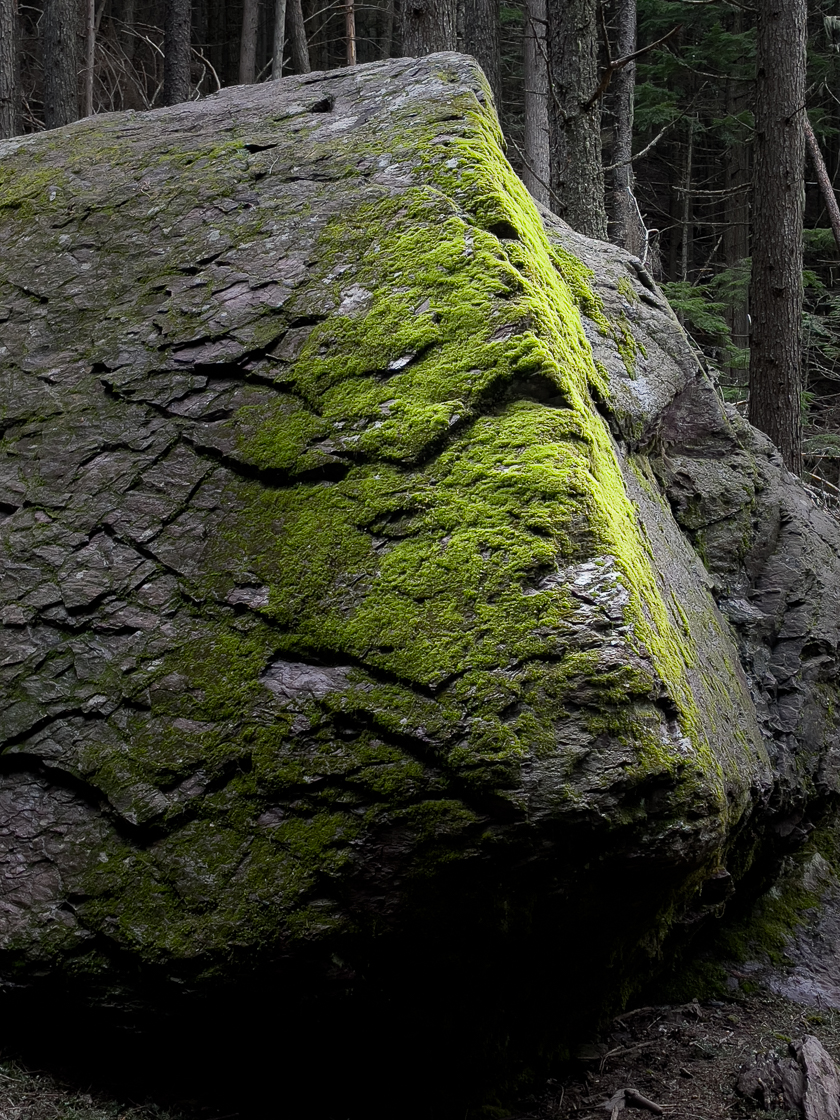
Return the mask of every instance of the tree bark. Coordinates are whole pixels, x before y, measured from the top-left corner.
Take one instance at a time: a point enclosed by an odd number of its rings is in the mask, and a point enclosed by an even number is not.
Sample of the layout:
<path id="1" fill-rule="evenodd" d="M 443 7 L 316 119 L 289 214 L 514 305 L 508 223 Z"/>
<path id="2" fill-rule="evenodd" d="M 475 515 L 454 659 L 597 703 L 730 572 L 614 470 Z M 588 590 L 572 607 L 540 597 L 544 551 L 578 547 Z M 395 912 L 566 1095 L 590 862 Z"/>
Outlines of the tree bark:
<path id="1" fill-rule="evenodd" d="M 46 128 L 56 128 L 79 118 L 78 93 L 78 9 L 74 0 L 45 0 L 43 17 L 44 107 Z"/>
<path id="2" fill-rule="evenodd" d="M 282 77 L 286 22 L 286 0 L 275 0 L 275 13 L 271 77 L 275 80 Z"/>
<path id="3" fill-rule="evenodd" d="M 395 0 L 386 0 L 382 15 L 382 30 L 380 42 L 380 51 L 382 59 L 390 59 L 393 47 L 393 37 L 395 6 Z"/>
<path id="4" fill-rule="evenodd" d="M 85 53 L 84 116 L 93 116 L 93 98 L 96 34 L 96 11 L 95 0 L 85 0 L 85 36 L 86 46 Z"/>
<path id="5" fill-rule="evenodd" d="M 345 30 L 347 57 L 347 65 L 350 66 L 356 65 L 357 60 L 356 51 L 356 37 L 355 14 L 354 0 L 345 0 Z"/>
<path id="6" fill-rule="evenodd" d="M 812 127 L 806 113 L 804 123 L 806 145 L 809 156 L 814 167 L 821 193 L 828 213 L 831 226 L 837 248 L 840 250 L 840 208 Z"/>
<path id="7" fill-rule="evenodd" d="M 730 142 L 725 151 L 725 202 L 723 242 L 725 266 L 730 269 L 745 269 L 749 257 L 750 195 L 748 188 L 751 182 L 750 149 L 745 135 Z M 745 292 L 741 298 L 736 297 L 725 312 L 733 344 L 743 351 L 747 349 L 749 342 L 749 322 L 747 298 Z M 751 106 L 750 92 L 746 82 L 732 80 L 727 83 L 726 109 L 731 118 L 737 118 Z M 744 29 L 743 12 L 737 8 L 732 15 L 732 31 L 739 35 Z M 731 365 L 728 373 L 733 380 L 743 379 L 745 370 Z"/>
<path id="8" fill-rule="evenodd" d="M 489 82 L 496 106 L 497 112 L 501 113 L 501 57 L 500 34 L 500 0 L 465 0 L 464 30 L 465 34 L 464 51 L 476 58 Z"/>
<path id="9" fill-rule="evenodd" d="M 191 16 L 191 40 L 204 52 L 207 44 L 209 20 L 208 0 L 194 0 Z"/>
<path id="10" fill-rule="evenodd" d="M 0 140 L 18 135 L 20 129 L 20 78 L 18 48 L 18 21 L 17 0 L 0 0 Z"/>
<path id="11" fill-rule="evenodd" d="M 243 9 L 240 40 L 239 67 L 239 84 L 251 84 L 255 81 L 256 71 L 256 58 L 257 38 L 259 22 L 259 0 L 243 0 Z"/>
<path id="12" fill-rule="evenodd" d="M 534 198 L 545 206 L 551 206 L 549 189 L 550 177 L 548 98 L 547 13 L 546 0 L 526 0 L 526 13 L 524 33 L 524 154 L 525 166 L 523 181 Z"/>
<path id="13" fill-rule="evenodd" d="M 188 100 L 190 93 L 190 65 L 191 11 L 190 0 L 165 0 L 164 19 L 164 71 L 163 104 L 172 105 Z"/>
<path id="14" fill-rule="evenodd" d="M 311 71 L 309 52 L 301 0 L 288 0 L 287 12 L 292 64 L 296 73 L 307 73 Z"/>
<path id="15" fill-rule="evenodd" d="M 585 107 L 597 88 L 599 80 L 598 53 L 597 0 L 548 0 L 550 86 L 549 111 L 551 170 L 551 187 L 559 214 L 578 232 L 605 240 L 607 236 L 603 165 L 601 149 L 601 108 L 599 98 Z"/>
<path id="16" fill-rule="evenodd" d="M 119 36 L 120 44 L 127 60 L 132 61 L 135 53 L 135 0 L 122 0 L 120 7 L 120 25 Z"/>
<path id="17" fill-rule="evenodd" d="M 455 0 L 402 0 L 402 51 L 404 56 L 415 57 L 437 52 L 457 49 Z"/>
<path id="18" fill-rule="evenodd" d="M 681 249 L 679 279 L 684 282 L 688 281 L 692 262 L 693 232 L 692 212 L 693 208 L 692 191 L 693 183 L 694 135 L 696 124 L 695 118 L 689 118 L 683 185 L 681 195 L 682 206 L 680 219 L 681 227 Z"/>
<path id="19" fill-rule="evenodd" d="M 802 281 L 803 170 L 805 151 L 805 41 L 807 16 L 805 0 L 761 0 L 758 8 L 756 60 L 755 141 L 752 271 L 750 294 L 751 328 L 749 419 L 778 446 L 787 466 L 797 474 L 802 469 L 800 328 L 803 302 Z"/>
<path id="20" fill-rule="evenodd" d="M 646 253 L 645 233 L 635 196 L 635 179 L 632 162 L 632 150 L 636 64 L 635 60 L 618 69 L 612 77 L 613 100 L 615 115 L 615 129 L 613 151 L 613 241 L 637 256 L 644 257 Z M 617 33 L 614 53 L 616 58 L 626 58 L 636 50 L 636 35 L 637 21 L 636 0 L 617 0 Z"/>

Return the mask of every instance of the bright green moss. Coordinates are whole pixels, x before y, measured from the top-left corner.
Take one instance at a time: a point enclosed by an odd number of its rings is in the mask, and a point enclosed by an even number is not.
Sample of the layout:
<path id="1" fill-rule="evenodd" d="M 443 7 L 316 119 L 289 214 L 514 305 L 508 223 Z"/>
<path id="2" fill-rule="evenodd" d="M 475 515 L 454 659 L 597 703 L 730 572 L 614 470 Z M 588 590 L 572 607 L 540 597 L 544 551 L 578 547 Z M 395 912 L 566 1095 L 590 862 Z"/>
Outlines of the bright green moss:
<path id="1" fill-rule="evenodd" d="M 240 493 L 241 516 L 228 532 L 229 548 L 250 552 L 249 565 L 272 590 L 267 616 L 285 631 L 290 648 L 333 651 L 417 687 L 438 689 L 449 682 L 478 679 L 504 666 L 551 656 L 571 604 L 561 591 L 528 592 L 558 564 L 596 555 L 612 556 L 631 598 L 626 612 L 637 649 L 667 684 L 696 765 L 716 785 L 721 772 L 702 736 L 685 669 L 694 661 L 689 634 L 675 630 L 663 601 L 635 511 L 628 501 L 611 439 L 590 401 L 590 386 L 603 390 L 575 306 L 587 299 L 587 314 L 599 318 L 580 265 L 550 249 L 529 197 L 499 155 L 494 128 L 483 115 L 475 117 L 469 139 L 456 139 L 443 153 L 423 152 L 427 175 L 443 192 L 425 186 L 363 206 L 328 226 L 319 242 L 325 282 L 339 308 L 349 277 L 365 294 L 361 309 L 335 313 L 313 329 L 292 372 L 283 378 L 309 409 L 292 416 L 254 415 L 254 429 L 241 448 L 261 465 L 296 472 L 311 462 L 313 439 L 328 439 L 352 459 L 343 482 Z M 484 706 L 485 726 L 447 756 L 454 767 L 472 768 L 470 757 L 514 760 L 527 754 L 531 744 Z M 658 767 L 674 764 L 662 745 L 650 756 L 652 733 L 638 736 L 640 754 Z M 619 703 L 629 685 L 619 678 L 601 687 L 600 703 Z M 463 690 L 454 683 L 436 703 L 446 709 Z M 454 170 L 439 158 L 454 150 L 462 157 Z M 479 710 L 483 688 L 477 687 L 469 707 Z M 395 721 L 376 703 L 382 725 Z M 647 695 L 656 689 L 647 677 L 639 686 Z M 567 680 L 581 678 L 571 659 Z M 397 713 L 406 706 L 390 696 Z"/>

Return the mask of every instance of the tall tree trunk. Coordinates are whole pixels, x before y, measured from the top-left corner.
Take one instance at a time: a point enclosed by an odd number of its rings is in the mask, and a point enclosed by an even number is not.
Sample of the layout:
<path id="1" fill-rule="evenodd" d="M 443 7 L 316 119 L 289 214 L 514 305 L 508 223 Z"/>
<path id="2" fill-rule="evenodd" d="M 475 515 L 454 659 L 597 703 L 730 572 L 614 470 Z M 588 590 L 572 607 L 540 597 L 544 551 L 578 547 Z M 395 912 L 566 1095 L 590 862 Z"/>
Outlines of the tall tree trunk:
<path id="1" fill-rule="evenodd" d="M 95 0 L 85 0 L 85 39 L 86 43 L 85 56 L 84 107 L 84 116 L 93 116 L 93 97 L 96 39 L 96 9 Z"/>
<path id="2" fill-rule="evenodd" d="M 682 233 L 681 242 L 681 253 L 679 279 L 684 282 L 688 281 L 692 260 L 693 236 L 693 223 L 692 218 L 693 204 L 692 193 L 693 183 L 694 135 L 696 124 L 695 118 L 690 118 L 688 122 L 688 134 L 685 158 L 685 166 L 682 191 L 681 228 Z"/>
<path id="3" fill-rule="evenodd" d="M 803 299 L 802 284 L 803 168 L 805 152 L 804 112 L 806 59 L 805 44 L 807 14 L 805 0 L 759 0 L 757 30 L 752 274 L 750 291 L 751 331 L 749 419 L 775 442 L 789 468 L 798 474 L 802 468 L 800 331 Z"/>
<path id="4" fill-rule="evenodd" d="M 208 0 L 194 0 L 191 23 L 191 40 L 204 52 L 208 41 L 209 33 L 208 27 L 209 21 Z"/>
<path id="5" fill-rule="evenodd" d="M 725 197 L 723 243 L 724 261 L 728 269 L 746 268 L 746 261 L 749 255 L 750 199 L 747 187 L 750 183 L 750 148 L 745 134 L 728 145 L 725 151 Z M 749 322 L 747 298 L 745 292 L 743 297 L 734 299 L 726 311 L 726 319 L 734 346 L 746 351 L 749 343 Z M 750 92 L 745 82 L 732 80 L 727 83 L 726 110 L 730 118 L 738 118 L 750 105 Z M 732 13 L 732 31 L 739 35 L 744 29 L 742 12 L 738 9 Z M 735 366 L 730 366 L 730 377 L 737 379 L 744 371 Z"/>
<path id="6" fill-rule="evenodd" d="M 44 100 L 45 122 L 47 128 L 55 128 L 78 119 L 79 114 L 78 97 L 78 9 L 75 0 L 45 0 L 42 27 L 42 38 L 44 73 Z"/>
<path id="7" fill-rule="evenodd" d="M 120 44 L 125 55 L 129 61 L 133 61 L 135 50 L 135 0 L 122 0 L 120 7 L 120 21 L 121 25 L 119 35 Z"/>
<path id="8" fill-rule="evenodd" d="M 165 0 L 164 17 L 164 70 L 163 101 L 165 105 L 172 105 L 188 100 L 190 93 L 190 65 L 191 11 L 190 0 Z"/>
<path id="9" fill-rule="evenodd" d="M 547 9 L 545 0 L 526 0 L 526 14 L 524 34 L 524 150 L 525 167 L 523 181 L 534 198 L 544 205 L 550 206 L 550 160 L 549 156 L 548 71 Z"/>
<path id="10" fill-rule="evenodd" d="M 645 233 L 635 196 L 635 179 L 632 163 L 632 149 L 636 63 L 631 62 L 616 71 L 612 79 L 612 91 L 615 116 L 615 136 L 613 148 L 613 241 L 639 257 L 646 254 Z M 629 57 L 636 49 L 636 0 L 618 0 L 616 12 L 617 28 L 615 51 L 616 58 Z"/>
<path id="11" fill-rule="evenodd" d="M 274 29 L 271 78 L 276 80 L 282 77 L 283 61 L 283 56 L 285 41 L 286 15 L 286 0 L 275 0 Z"/>
<path id="12" fill-rule="evenodd" d="M 307 73 L 311 71 L 309 52 L 301 0 L 288 0 L 287 15 L 287 21 L 289 25 L 289 32 L 292 64 L 296 73 Z"/>
<path id="13" fill-rule="evenodd" d="M 457 49 L 455 0 L 402 0 L 402 50 L 404 56 L 415 57 L 437 52 Z"/>
<path id="14" fill-rule="evenodd" d="M 356 65 L 357 60 L 356 51 L 356 33 L 354 0 L 345 0 L 345 31 L 347 58 L 347 65 L 350 66 Z"/>
<path id="15" fill-rule="evenodd" d="M 257 38 L 259 22 L 259 0 L 243 0 L 243 9 L 240 40 L 239 67 L 239 84 L 251 84 L 255 81 L 256 71 L 256 58 Z"/>
<path id="16" fill-rule="evenodd" d="M 392 53 L 393 45 L 394 16 L 395 12 L 395 0 L 386 0 L 382 15 L 382 31 L 380 41 L 380 52 L 382 59 L 390 59 Z"/>
<path id="17" fill-rule="evenodd" d="M 551 98 L 549 104 L 551 169 L 551 187 L 560 216 L 580 233 L 606 240 L 607 224 L 604 195 L 604 178 L 601 145 L 601 108 L 599 99 L 591 100 L 599 82 L 598 55 L 598 0 L 548 0 Z"/>
<path id="18" fill-rule="evenodd" d="M 464 36 L 464 51 L 476 58 L 485 74 L 491 87 L 497 110 L 501 115 L 501 58 L 500 35 L 500 0 L 465 0 Z"/>
<path id="19" fill-rule="evenodd" d="M 0 140 L 17 135 L 20 130 L 20 78 L 18 48 L 18 23 L 17 0 L 0 0 Z"/>
<path id="20" fill-rule="evenodd" d="M 228 44 L 232 36 L 229 32 L 229 20 L 226 0 L 207 0 L 207 56 L 216 70 L 222 85 L 230 84 Z"/>

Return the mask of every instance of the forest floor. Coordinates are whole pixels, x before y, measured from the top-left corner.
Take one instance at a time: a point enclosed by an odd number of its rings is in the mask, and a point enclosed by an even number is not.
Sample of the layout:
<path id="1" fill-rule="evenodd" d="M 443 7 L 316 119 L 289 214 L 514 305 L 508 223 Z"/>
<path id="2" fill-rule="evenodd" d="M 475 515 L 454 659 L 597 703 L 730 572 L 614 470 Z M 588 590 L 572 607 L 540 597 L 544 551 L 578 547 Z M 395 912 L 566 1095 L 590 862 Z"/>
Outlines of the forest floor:
<path id="1" fill-rule="evenodd" d="M 544 1093 L 525 1102 L 517 1120 L 607 1120 L 612 1110 L 605 1104 L 622 1090 L 633 1090 L 659 1109 L 658 1114 L 643 1105 L 628 1105 L 627 1120 L 650 1118 L 657 1114 L 682 1120 L 726 1120 L 743 1116 L 758 1120 L 780 1120 L 800 1114 L 786 1111 L 776 1102 L 748 1102 L 735 1091 L 739 1071 L 753 1063 L 756 1057 L 770 1054 L 787 1055 L 789 1042 L 814 1034 L 836 1062 L 840 1063 L 840 1012 L 804 1006 L 760 988 L 748 995 L 736 995 L 730 1000 L 639 1008 L 620 1015 L 597 1041 L 578 1051 L 578 1072 L 548 1085 Z"/>
<path id="2" fill-rule="evenodd" d="M 621 1120 L 643 1120 L 658 1115 L 683 1120 L 732 1120 L 743 1116 L 755 1120 L 782 1120 L 799 1115 L 767 1102 L 769 1109 L 744 1100 L 735 1090 L 738 1072 L 759 1057 L 773 1052 L 785 1056 L 790 1042 L 810 1034 L 816 1036 L 840 1065 L 840 1012 L 806 1007 L 761 989 L 728 1000 L 637 1008 L 617 1017 L 600 1038 L 579 1050 L 576 1071 L 561 1079 L 549 1081 L 541 1093 L 526 1100 L 509 1115 L 514 1120 L 607 1120 L 612 1110 L 604 1105 L 620 1090 L 634 1090 L 659 1110 L 629 1104 Z M 94 1088 L 64 1083 L 43 1071 L 28 1069 L 0 1055 L 0 1120 L 247 1120 L 224 1109 L 224 1118 L 194 1102 L 178 1102 L 169 1109 L 98 1094 Z"/>

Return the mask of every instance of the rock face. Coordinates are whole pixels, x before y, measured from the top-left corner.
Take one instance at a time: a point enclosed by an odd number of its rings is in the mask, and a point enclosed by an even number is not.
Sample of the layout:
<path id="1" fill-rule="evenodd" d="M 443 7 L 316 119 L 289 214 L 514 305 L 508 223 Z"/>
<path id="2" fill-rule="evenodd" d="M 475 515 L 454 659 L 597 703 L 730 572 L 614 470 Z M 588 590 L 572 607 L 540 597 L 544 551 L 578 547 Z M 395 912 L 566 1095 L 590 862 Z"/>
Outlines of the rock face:
<path id="1" fill-rule="evenodd" d="M 289 1085 L 308 1059 L 354 1067 L 374 1053 L 380 1064 L 364 1084 L 456 1081 L 465 1094 L 555 1050 L 646 975 L 672 931 L 716 912 L 762 851 L 797 839 L 810 808 L 836 792 L 837 529 L 785 473 L 773 448 L 723 408 L 664 301 L 636 260 L 579 237 L 537 209 L 506 163 L 486 85 L 470 59 L 440 55 L 283 80 L 152 113 L 108 115 L 0 146 L 2 429 L 2 751 L 0 762 L 0 964 L 9 992 L 160 1011 L 231 1053 L 256 1007 L 283 1007 L 260 1037 Z"/>

